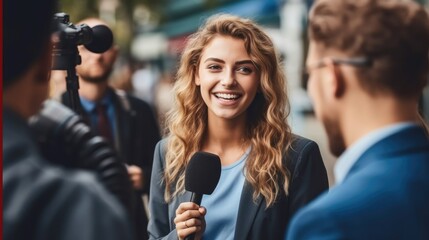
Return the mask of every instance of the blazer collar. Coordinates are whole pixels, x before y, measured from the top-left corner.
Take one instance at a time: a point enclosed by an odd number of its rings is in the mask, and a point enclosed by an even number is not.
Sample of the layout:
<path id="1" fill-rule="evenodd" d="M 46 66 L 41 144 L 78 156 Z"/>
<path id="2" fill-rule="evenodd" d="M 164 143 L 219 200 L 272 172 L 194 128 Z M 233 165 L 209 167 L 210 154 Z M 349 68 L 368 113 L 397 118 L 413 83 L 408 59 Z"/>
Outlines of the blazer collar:
<path id="1" fill-rule="evenodd" d="M 372 161 L 378 161 L 386 159 L 396 155 L 402 152 L 416 152 L 420 151 L 427 150 L 429 146 L 429 139 L 424 130 L 424 129 L 419 126 L 412 126 L 414 127 L 407 128 L 392 135 L 382 140 L 375 144 L 371 147 L 359 158 L 351 169 L 345 179 L 346 179 L 356 171 L 365 166 Z"/>

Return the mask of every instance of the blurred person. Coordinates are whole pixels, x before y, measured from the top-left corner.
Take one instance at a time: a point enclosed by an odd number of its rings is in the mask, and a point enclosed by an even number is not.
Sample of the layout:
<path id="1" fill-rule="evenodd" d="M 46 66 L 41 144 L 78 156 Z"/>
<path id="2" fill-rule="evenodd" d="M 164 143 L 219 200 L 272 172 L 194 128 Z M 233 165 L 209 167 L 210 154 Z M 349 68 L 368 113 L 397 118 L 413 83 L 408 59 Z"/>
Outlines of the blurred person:
<path id="1" fill-rule="evenodd" d="M 80 87 L 79 92 L 84 117 L 94 131 L 96 133 L 106 138 L 117 151 L 120 158 L 127 166 L 128 172 L 134 188 L 137 201 L 139 202 L 134 218 L 137 239 L 147 239 L 147 214 L 144 207 L 142 199 L 142 195 L 148 193 L 155 145 L 160 139 L 160 134 L 156 118 L 150 107 L 146 102 L 131 96 L 123 91 L 111 88 L 108 84 L 108 80 L 118 53 L 118 48 L 115 44 L 108 50 L 100 54 L 91 52 L 81 44 L 78 49 L 83 62 L 75 68 L 79 78 Z M 79 24 L 84 23 L 91 27 L 98 25 L 108 25 L 102 21 L 94 18 L 89 18 L 79 22 Z M 68 94 L 64 93 L 62 97 L 63 104 L 70 105 L 69 101 Z"/>
<path id="2" fill-rule="evenodd" d="M 113 70 L 108 80 L 110 86 L 115 89 L 119 89 L 124 91 L 127 93 L 133 93 L 134 91 L 133 82 L 132 84 L 131 78 L 133 71 L 130 63 L 126 56 L 117 58 L 113 67 Z"/>
<path id="3" fill-rule="evenodd" d="M 166 131 L 165 119 L 168 111 L 170 111 L 174 104 L 174 94 L 173 90 L 174 78 L 173 74 L 166 72 L 162 76 L 155 90 L 154 98 L 154 102 L 157 114 L 160 127 L 161 131 Z M 163 132 L 163 136 L 167 133 Z"/>
<path id="4" fill-rule="evenodd" d="M 132 75 L 131 80 L 134 87 L 134 95 L 150 104 L 151 106 L 155 106 L 155 98 L 154 93 L 160 77 L 160 74 L 157 68 L 155 68 L 150 62 L 144 61 L 139 64 L 140 66 Z"/>
<path id="5" fill-rule="evenodd" d="M 3 201 L 3 240 L 72 240 L 76 239 L 85 240 L 132 239 L 132 234 L 125 210 L 120 204 L 102 185 L 94 174 L 90 172 L 68 168 L 53 164 L 43 157 L 35 137 L 29 127 L 27 121 L 30 117 L 38 112 L 43 101 L 49 96 L 49 75 L 51 64 L 51 23 L 56 4 L 55 0 L 27 1 L 5 0 L 3 4 L 3 55 Z"/>
<path id="6" fill-rule="evenodd" d="M 149 205 L 151 213 L 148 229 L 150 239 L 183 239 L 194 232 L 196 239 L 278 239 L 283 237 L 290 218 L 296 211 L 328 188 L 328 179 L 318 146 L 315 142 L 292 134 L 287 122 L 288 108 L 285 78 L 271 39 L 253 21 L 229 15 L 214 15 L 202 26 L 199 31 L 191 36 L 184 50 L 174 87 L 175 105 L 167 119 L 169 134 L 166 139 L 157 144 L 155 153 Z M 191 193 L 184 190 L 184 173 L 190 158 L 197 150 L 213 153 L 220 156 L 222 168 L 221 176 L 216 188 L 211 195 L 205 195 L 200 206 L 190 202 Z"/>
<path id="7" fill-rule="evenodd" d="M 310 74 L 308 85 L 308 91 L 314 102 L 314 107 L 317 118 L 323 123 L 327 133 L 331 152 L 339 158 L 335 167 L 336 186 L 301 210 L 292 221 L 287 238 L 292 240 L 307 239 L 429 239 L 429 209 L 426 205 L 429 201 L 429 140 L 421 123 L 418 108 L 418 101 L 427 82 L 429 67 L 428 55 L 429 47 L 429 17 L 424 8 L 412 1 L 390 0 L 383 1 L 373 0 L 320 0 L 315 2 L 310 14 L 309 29 L 310 43 L 307 67 Z"/>

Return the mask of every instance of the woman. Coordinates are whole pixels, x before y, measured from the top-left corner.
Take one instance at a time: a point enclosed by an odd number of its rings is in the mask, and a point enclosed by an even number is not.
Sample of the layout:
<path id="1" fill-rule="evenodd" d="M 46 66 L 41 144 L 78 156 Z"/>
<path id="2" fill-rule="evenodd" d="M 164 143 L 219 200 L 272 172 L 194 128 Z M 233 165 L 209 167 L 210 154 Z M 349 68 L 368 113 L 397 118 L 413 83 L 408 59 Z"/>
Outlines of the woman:
<path id="1" fill-rule="evenodd" d="M 328 188 L 326 171 L 317 146 L 314 142 L 291 134 L 286 118 L 289 112 L 285 84 L 285 78 L 270 38 L 252 21 L 229 15 L 216 15 L 209 19 L 188 41 L 182 56 L 175 86 L 176 107 L 170 112 L 167 120 L 169 136 L 158 144 L 155 151 L 154 164 L 151 183 L 150 204 L 151 219 L 148 228 L 150 239 L 182 239 L 195 232 L 195 239 L 283 239 L 290 217 L 298 209 Z M 189 201 L 191 194 L 184 189 L 184 172 L 191 156 L 199 150 L 216 154 L 220 157 L 222 166 L 221 178 L 212 195 L 204 195 L 201 207 Z"/>

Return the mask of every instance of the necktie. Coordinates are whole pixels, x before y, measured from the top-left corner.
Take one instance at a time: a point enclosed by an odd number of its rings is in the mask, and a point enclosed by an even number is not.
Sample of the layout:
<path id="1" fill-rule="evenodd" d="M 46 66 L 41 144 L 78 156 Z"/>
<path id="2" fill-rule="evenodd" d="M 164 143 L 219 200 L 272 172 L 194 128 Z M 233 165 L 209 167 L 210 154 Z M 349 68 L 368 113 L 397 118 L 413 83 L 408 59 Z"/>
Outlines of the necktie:
<path id="1" fill-rule="evenodd" d="M 96 107 L 97 121 L 97 131 L 99 135 L 103 137 L 111 144 L 113 143 L 112 140 L 112 135 L 108 117 L 107 114 L 107 107 L 105 104 L 101 103 L 97 103 Z"/>

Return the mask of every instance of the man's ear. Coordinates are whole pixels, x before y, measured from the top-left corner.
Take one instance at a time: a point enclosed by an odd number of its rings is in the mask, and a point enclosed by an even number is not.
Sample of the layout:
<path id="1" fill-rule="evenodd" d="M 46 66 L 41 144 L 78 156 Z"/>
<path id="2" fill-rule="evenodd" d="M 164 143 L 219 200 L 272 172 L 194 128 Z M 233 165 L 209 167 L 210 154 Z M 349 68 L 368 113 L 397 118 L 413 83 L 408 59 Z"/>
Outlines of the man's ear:
<path id="1" fill-rule="evenodd" d="M 108 51 L 111 51 L 111 53 L 113 57 L 114 61 L 113 62 L 115 61 L 119 53 L 119 50 L 120 52 L 119 46 L 114 44 Z"/>
<path id="2" fill-rule="evenodd" d="M 330 79 L 331 89 L 332 93 L 334 97 L 339 98 L 343 96 L 345 92 L 346 86 L 346 84 L 343 72 L 342 72 L 340 67 L 338 67 L 337 63 L 336 65 L 332 59 L 328 59 L 326 60 L 326 64 L 329 69 L 331 76 L 330 75 L 331 81 Z"/>

